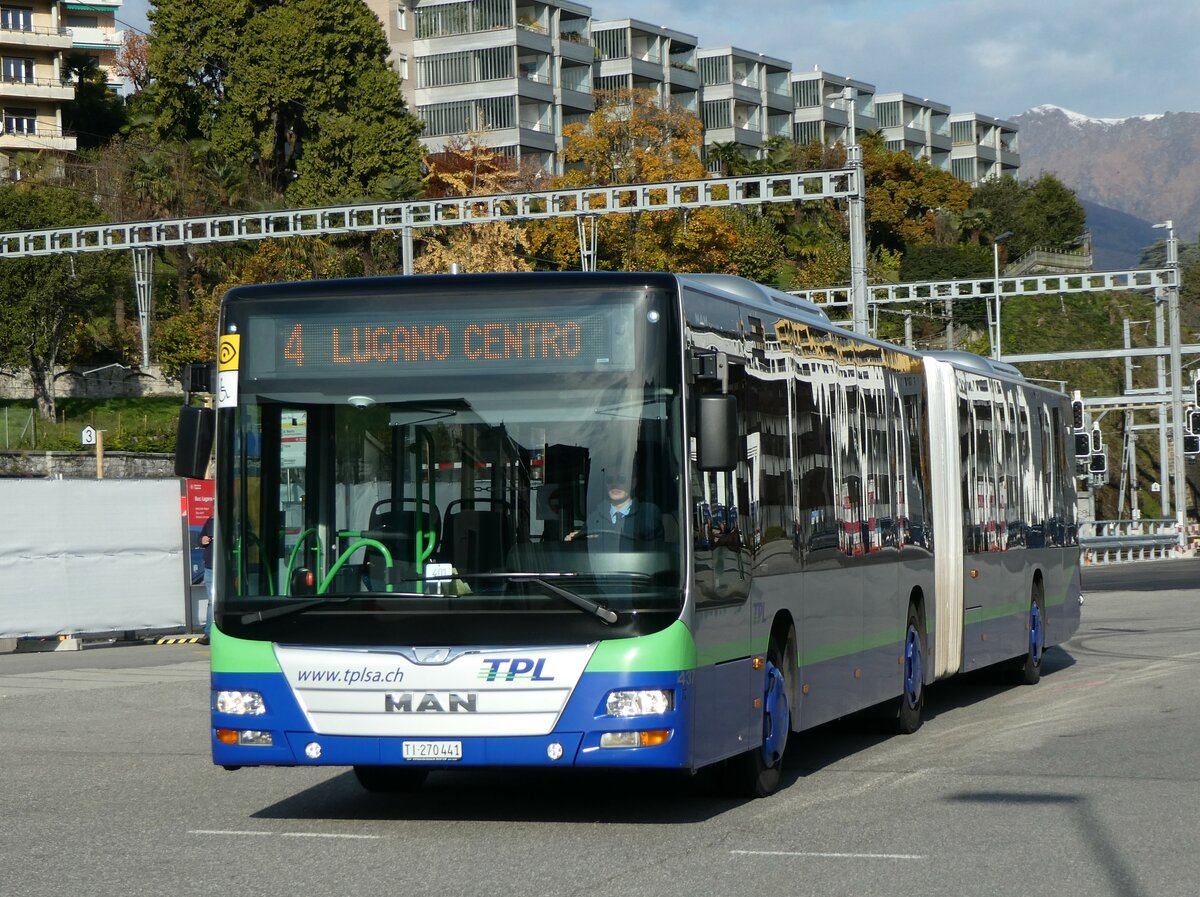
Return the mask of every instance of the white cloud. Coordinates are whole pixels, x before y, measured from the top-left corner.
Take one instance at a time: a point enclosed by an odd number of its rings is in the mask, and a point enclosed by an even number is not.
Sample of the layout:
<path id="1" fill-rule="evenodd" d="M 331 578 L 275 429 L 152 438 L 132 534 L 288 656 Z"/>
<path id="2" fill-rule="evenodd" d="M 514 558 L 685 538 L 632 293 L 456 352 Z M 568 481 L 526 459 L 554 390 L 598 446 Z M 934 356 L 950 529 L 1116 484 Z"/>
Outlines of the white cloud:
<path id="1" fill-rule="evenodd" d="M 790 60 L 796 70 L 810 70 L 814 65 L 875 84 L 880 91 L 899 91 L 944 102 L 959 110 L 1009 117 L 1041 103 L 1052 103 L 1098 116 L 1116 117 L 1151 112 L 1200 110 L 1190 74 L 1200 69 L 1200 5 L 1193 0 L 1161 0 L 1136 4 L 1125 0 L 780 0 L 751 0 L 740 5 L 704 0 L 605 0 L 591 4 L 595 16 L 607 18 L 631 17 L 695 34 L 708 46 L 734 45 Z"/>
<path id="2" fill-rule="evenodd" d="M 874 84 L 880 92 L 899 91 L 949 104 L 953 109 L 1006 117 L 1047 102 L 1098 117 L 1118 117 L 1166 111 L 1200 111 L 1194 75 L 1200 68 L 1200 4 L 1193 0 L 940 0 L 742 0 L 596 0 L 590 4 L 595 19 L 632 18 L 699 36 L 702 46 L 736 46 L 789 60 L 797 71 L 819 67 Z M 118 17 L 143 28 L 148 0 L 127 0 Z"/>

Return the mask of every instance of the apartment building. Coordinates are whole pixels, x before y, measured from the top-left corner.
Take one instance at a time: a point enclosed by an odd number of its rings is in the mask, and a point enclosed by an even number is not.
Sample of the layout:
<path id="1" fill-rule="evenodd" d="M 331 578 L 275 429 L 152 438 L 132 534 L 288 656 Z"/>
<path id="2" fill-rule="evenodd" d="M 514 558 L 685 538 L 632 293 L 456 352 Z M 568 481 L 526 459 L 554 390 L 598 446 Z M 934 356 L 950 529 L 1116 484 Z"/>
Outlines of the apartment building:
<path id="1" fill-rule="evenodd" d="M 876 94 L 875 103 L 877 124 L 890 150 L 907 152 L 916 159 L 926 159 L 934 169 L 950 170 L 951 137 L 949 124 L 950 106 L 926 99 L 921 99 L 902 93 Z"/>
<path id="2" fill-rule="evenodd" d="M 60 2 L 61 18 L 72 39 L 70 53 L 89 56 L 107 76 L 109 85 L 116 90 L 123 85 L 123 80 L 115 71 L 114 64 L 124 39 L 124 31 L 116 20 L 123 0 L 84 0 L 84 2 Z"/>
<path id="3" fill-rule="evenodd" d="M 661 104 L 675 103 L 694 113 L 699 114 L 700 79 L 697 69 L 697 38 L 693 35 L 631 19 L 592 22 L 591 31 L 595 54 L 592 84 L 594 90 L 640 89 L 653 92 Z"/>
<path id="4" fill-rule="evenodd" d="M 421 142 L 435 153 L 454 137 L 477 132 L 487 144 L 519 161 L 551 172 L 562 149 L 562 125 L 594 110 L 592 70 L 595 54 L 590 38 L 590 8 L 565 0 L 452 0 L 448 2 L 422 2 L 418 0 L 366 0 L 383 24 L 392 50 L 392 61 L 405 82 L 404 93 L 410 109 L 426 123 Z"/>
<path id="5" fill-rule="evenodd" d="M 15 153 L 33 151 L 75 151 L 77 144 L 75 136 L 64 132 L 62 107 L 76 96 L 73 84 L 64 81 L 66 59 L 77 54 L 92 58 L 105 73 L 114 90 L 122 84 L 113 67 L 124 36 L 116 21 L 122 0 L 88 0 L 84 2 L 52 2 L 48 0 L 19 0 L 0 3 L 0 104 L 3 110 L 3 131 L 0 135 L 0 169 L 6 169 Z"/>
<path id="6" fill-rule="evenodd" d="M 75 150 L 75 138 L 63 133 L 62 104 L 74 98 L 74 87 L 62 81 L 63 56 L 73 47 L 73 37 L 66 28 L 60 3 L 25 0 L 19 5 L 0 4 L 0 104 L 3 108 L 3 132 L 0 136 L 0 165 L 6 168 L 14 153 L 33 150 Z"/>
<path id="7" fill-rule="evenodd" d="M 856 140 L 858 134 L 876 129 L 878 125 L 875 114 L 875 86 L 855 79 L 823 71 L 816 67 L 810 72 L 793 72 L 790 83 L 793 106 L 791 139 L 799 145 L 816 141 L 828 147 L 840 143 L 847 145 Z"/>
<path id="8" fill-rule="evenodd" d="M 950 162 L 952 174 L 958 179 L 975 184 L 991 178 L 1017 175 L 1020 163 L 1017 126 L 1010 122 L 975 113 L 951 113 L 949 119 L 952 144 Z"/>
<path id="9" fill-rule="evenodd" d="M 487 144 L 551 174 L 562 171 L 563 126 L 584 120 L 595 108 L 594 91 L 624 87 L 650 89 L 664 102 L 675 102 L 699 115 L 705 127 L 705 145 L 733 145 L 748 158 L 758 158 L 770 136 L 787 137 L 799 142 L 845 143 L 867 130 L 881 130 L 890 148 L 904 151 L 972 181 L 1019 170 L 1015 125 L 968 112 L 953 119 L 972 122 L 951 133 L 951 110 L 945 104 L 900 93 L 878 94 L 874 85 L 820 70 L 793 73 L 790 62 L 734 47 L 701 48 L 695 35 L 634 19 L 592 20 L 590 7 L 567 0 L 365 0 L 383 24 L 409 108 L 426 122 L 422 143 L 434 152 L 455 136 L 478 133 Z"/>
<path id="10" fill-rule="evenodd" d="M 705 145 L 732 143 L 749 158 L 757 158 L 767 138 L 774 136 L 790 138 L 793 106 L 790 87 L 791 64 L 787 61 L 732 47 L 719 48 L 702 48 L 697 51 L 697 62 L 702 90 L 701 117 L 705 130 Z"/>

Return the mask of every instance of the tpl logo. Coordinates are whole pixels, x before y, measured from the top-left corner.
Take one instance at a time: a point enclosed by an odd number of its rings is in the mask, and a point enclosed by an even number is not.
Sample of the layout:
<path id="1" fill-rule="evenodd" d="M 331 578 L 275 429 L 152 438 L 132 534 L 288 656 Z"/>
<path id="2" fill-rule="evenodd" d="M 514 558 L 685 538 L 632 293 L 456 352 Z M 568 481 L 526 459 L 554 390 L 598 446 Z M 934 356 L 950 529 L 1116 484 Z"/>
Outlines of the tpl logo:
<path id="1" fill-rule="evenodd" d="M 554 677 L 543 675 L 546 658 L 533 658 L 516 657 L 512 658 L 484 658 L 483 665 L 479 672 L 479 678 L 487 682 L 505 681 L 510 682 L 521 679 L 537 682 L 545 682 L 554 681 Z"/>

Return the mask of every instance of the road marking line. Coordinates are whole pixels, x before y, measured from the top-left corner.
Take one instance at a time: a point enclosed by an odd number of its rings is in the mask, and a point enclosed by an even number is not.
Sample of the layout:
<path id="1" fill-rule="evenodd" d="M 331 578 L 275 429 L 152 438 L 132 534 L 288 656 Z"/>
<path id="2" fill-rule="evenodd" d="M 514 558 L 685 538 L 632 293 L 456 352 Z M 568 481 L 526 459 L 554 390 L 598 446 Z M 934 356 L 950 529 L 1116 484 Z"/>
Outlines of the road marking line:
<path id="1" fill-rule="evenodd" d="M 189 830 L 187 834 L 204 835 L 221 835 L 244 836 L 267 836 L 275 834 L 274 832 L 264 831 L 223 830 Z"/>
<path id="2" fill-rule="evenodd" d="M 857 853 L 772 851 L 742 850 L 732 850 L 731 853 L 735 855 L 760 856 L 776 856 L 810 858 L 865 859 L 911 860 L 922 860 L 928 858 L 922 855 Z"/>
<path id="3" fill-rule="evenodd" d="M 328 833 L 302 832 L 281 832 L 238 830 L 189 830 L 187 834 L 202 835 L 247 836 L 275 836 L 300 838 L 353 839 L 362 840 L 379 840 L 383 836 L 375 835 Z"/>

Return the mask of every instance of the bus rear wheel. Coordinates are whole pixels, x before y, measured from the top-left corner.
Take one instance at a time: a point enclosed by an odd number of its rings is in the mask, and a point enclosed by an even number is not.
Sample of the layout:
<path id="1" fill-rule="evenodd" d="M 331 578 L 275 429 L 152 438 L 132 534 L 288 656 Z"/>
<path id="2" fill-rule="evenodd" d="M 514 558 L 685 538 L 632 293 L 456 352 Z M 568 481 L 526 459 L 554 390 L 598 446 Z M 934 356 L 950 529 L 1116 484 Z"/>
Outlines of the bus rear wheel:
<path id="1" fill-rule="evenodd" d="M 773 634 L 768 650 L 765 667 L 762 706 L 762 744 L 757 748 L 726 761 L 724 779 L 729 793 L 741 797 L 755 798 L 768 796 L 778 789 L 782 765 L 791 727 L 790 688 L 796 673 L 796 653 L 794 628 L 789 626 L 785 632 Z"/>
<path id="2" fill-rule="evenodd" d="M 903 671 L 903 692 L 898 700 L 895 718 L 895 729 L 902 734 L 912 734 L 920 728 L 925 694 L 924 684 L 925 670 L 925 647 L 924 626 L 916 604 L 909 604 L 902 659 Z"/>
<path id="3" fill-rule="evenodd" d="M 428 770 L 401 766 L 368 766 L 362 765 L 353 767 L 354 774 L 359 783 L 365 790 L 375 793 L 402 793 L 418 790 L 428 776 Z"/>
<path id="4" fill-rule="evenodd" d="M 1042 661 L 1045 648 L 1045 612 L 1041 581 L 1034 584 L 1031 594 L 1029 613 L 1027 624 L 1028 637 L 1025 656 L 1017 659 L 1014 665 L 1015 678 L 1018 684 L 1033 685 L 1040 681 Z"/>

